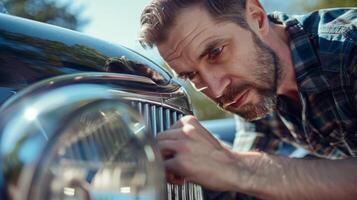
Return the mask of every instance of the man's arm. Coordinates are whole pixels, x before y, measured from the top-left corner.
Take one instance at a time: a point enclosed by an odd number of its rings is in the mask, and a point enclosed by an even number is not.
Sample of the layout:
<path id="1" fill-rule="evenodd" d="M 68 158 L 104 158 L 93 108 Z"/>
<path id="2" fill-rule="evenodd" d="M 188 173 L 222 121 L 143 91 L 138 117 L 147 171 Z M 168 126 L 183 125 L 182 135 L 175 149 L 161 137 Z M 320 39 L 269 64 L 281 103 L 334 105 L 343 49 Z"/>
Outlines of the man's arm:
<path id="1" fill-rule="evenodd" d="M 356 40 L 356 44 L 352 51 L 351 57 L 349 63 L 348 69 L 348 73 L 350 74 L 352 82 L 353 92 L 354 98 L 353 98 L 356 111 L 357 111 L 357 42 Z"/>
<path id="2" fill-rule="evenodd" d="M 357 199 L 357 172 L 356 168 L 357 164 L 357 159 L 334 160 L 316 159 L 299 159 L 269 155 L 262 153 L 254 154 L 236 154 L 236 162 L 237 170 L 246 172 L 246 175 L 237 173 L 237 181 L 243 178 L 244 182 L 237 182 L 236 188 L 244 190 L 243 192 L 265 199 L 294 199 L 298 200 L 303 199 L 319 199 L 323 200 L 328 199 Z"/>
<path id="3" fill-rule="evenodd" d="M 164 157 L 166 170 L 171 174 L 175 174 L 186 179 L 204 186 L 210 189 L 220 191 L 235 191 L 266 199 L 351 199 L 357 199 L 357 159 L 341 160 L 319 160 L 295 159 L 270 155 L 258 152 L 241 153 L 233 152 L 220 144 L 216 139 L 211 136 L 209 132 L 200 125 L 197 119 L 192 116 L 186 116 L 176 123 L 173 128 L 158 136 L 158 145 Z M 176 176 L 168 176 L 169 181 L 173 182 L 177 182 Z"/>

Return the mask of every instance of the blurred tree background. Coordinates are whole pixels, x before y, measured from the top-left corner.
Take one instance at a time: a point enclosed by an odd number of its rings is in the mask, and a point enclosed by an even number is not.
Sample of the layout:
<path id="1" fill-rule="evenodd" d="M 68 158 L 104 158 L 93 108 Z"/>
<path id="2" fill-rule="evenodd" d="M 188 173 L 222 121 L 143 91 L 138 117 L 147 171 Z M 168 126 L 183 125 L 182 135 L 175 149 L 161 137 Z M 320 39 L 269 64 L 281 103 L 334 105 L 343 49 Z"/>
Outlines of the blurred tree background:
<path id="1" fill-rule="evenodd" d="M 302 6 L 304 10 L 309 11 L 315 10 L 323 8 L 343 7 L 356 7 L 357 5 L 357 0 L 315 0 L 315 2 L 311 4 L 313 5 L 307 4 L 303 4 Z M 301 2 L 298 3 L 301 4 Z"/>
<path id="2" fill-rule="evenodd" d="M 74 9 L 72 6 L 72 1 L 68 1 L 66 2 L 62 1 L 50 0 L 3 0 L 3 4 L 10 14 L 34 20 L 51 24 L 74 30 L 80 30 L 89 22 L 88 19 L 82 18 L 81 14 L 84 8 L 85 7 L 81 7 Z"/>

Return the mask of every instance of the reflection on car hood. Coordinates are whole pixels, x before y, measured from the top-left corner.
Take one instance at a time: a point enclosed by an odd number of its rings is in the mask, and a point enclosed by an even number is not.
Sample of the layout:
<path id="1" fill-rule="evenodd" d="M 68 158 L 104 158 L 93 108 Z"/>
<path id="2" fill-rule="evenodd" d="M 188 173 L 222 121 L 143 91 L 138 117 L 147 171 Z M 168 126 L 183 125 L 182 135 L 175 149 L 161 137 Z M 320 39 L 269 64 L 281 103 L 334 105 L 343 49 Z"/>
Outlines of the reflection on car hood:
<path id="1" fill-rule="evenodd" d="M 117 46 L 85 35 L 78 32 L 69 30 L 55 26 L 29 20 L 4 14 L 0 14 L 0 58 L 2 61 L 0 69 L 0 86 L 14 88 L 17 90 L 43 79 L 59 75 L 81 72 L 91 71 L 98 72 L 112 72 L 144 76 L 151 79 L 159 86 L 176 90 L 181 86 L 172 80 L 172 78 L 168 72 L 148 59 L 131 50 L 121 46 Z"/>

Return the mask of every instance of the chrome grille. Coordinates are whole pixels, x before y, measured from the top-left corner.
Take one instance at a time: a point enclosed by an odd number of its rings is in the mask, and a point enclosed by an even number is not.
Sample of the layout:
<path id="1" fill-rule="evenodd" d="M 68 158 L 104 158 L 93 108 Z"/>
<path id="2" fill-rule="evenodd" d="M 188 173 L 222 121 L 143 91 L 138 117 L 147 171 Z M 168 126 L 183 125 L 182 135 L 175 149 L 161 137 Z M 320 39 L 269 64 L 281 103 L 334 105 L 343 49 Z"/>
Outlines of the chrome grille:
<path id="1" fill-rule="evenodd" d="M 144 118 L 146 125 L 151 132 L 156 136 L 157 134 L 158 133 L 168 129 L 179 119 L 184 116 L 184 114 L 180 112 L 173 109 L 153 104 L 133 101 L 131 103 L 132 107 L 138 111 Z"/>
<path id="2" fill-rule="evenodd" d="M 156 136 L 160 132 L 164 131 L 168 129 L 178 120 L 184 116 L 184 113 L 178 111 L 167 107 L 146 102 L 135 101 L 131 101 L 132 107 L 138 111 L 144 118 L 147 128 L 152 131 L 153 135 Z M 202 192 L 202 188 L 195 184 L 190 183 L 186 183 L 182 185 L 167 184 L 168 200 L 202 200 L 203 198 Z"/>

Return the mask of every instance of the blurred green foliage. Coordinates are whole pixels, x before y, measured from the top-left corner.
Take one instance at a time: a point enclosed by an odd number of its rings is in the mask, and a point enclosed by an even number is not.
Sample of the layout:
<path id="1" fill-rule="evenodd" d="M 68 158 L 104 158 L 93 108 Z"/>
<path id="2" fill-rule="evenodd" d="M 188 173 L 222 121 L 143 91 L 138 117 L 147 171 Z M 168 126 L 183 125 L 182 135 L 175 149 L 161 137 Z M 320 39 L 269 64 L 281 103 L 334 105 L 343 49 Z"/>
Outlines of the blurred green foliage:
<path id="1" fill-rule="evenodd" d="M 74 30 L 80 30 L 88 23 L 88 19 L 82 19 L 81 14 L 84 8 L 82 7 L 75 9 L 72 8 L 72 1 L 66 1 L 68 2 L 61 1 L 61 4 L 54 0 L 3 0 L 3 3 L 9 14 L 30 19 L 51 24 Z"/>
<path id="2" fill-rule="evenodd" d="M 230 117 L 233 115 L 221 109 L 211 100 L 202 93 L 195 90 L 189 83 L 185 82 L 184 84 L 187 91 L 190 95 L 192 103 L 193 110 L 195 115 L 196 116 L 201 120 L 217 119 Z"/>
<path id="3" fill-rule="evenodd" d="M 308 11 L 317 10 L 323 8 L 343 7 L 357 7 L 357 0 L 316 0 L 315 3 L 311 4 L 312 5 L 304 3 L 303 2 L 303 6 L 304 10 Z M 300 1 L 299 3 L 301 3 Z"/>

